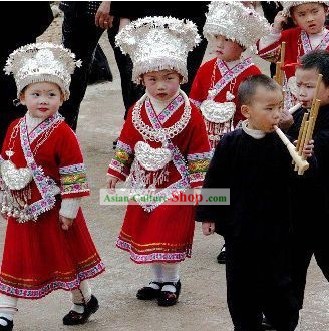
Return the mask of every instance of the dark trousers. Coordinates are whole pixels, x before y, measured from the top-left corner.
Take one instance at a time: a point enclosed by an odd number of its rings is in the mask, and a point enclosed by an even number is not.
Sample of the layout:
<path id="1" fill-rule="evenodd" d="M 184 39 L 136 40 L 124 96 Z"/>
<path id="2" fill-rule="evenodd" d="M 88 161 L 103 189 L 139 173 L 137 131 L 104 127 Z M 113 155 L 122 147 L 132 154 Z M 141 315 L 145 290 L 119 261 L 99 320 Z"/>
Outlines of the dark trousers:
<path id="1" fill-rule="evenodd" d="M 301 195 L 298 195 L 298 186 L 295 192 L 294 209 L 294 214 L 292 244 L 292 271 L 293 287 L 299 303 L 299 308 L 302 309 L 308 268 L 313 255 L 325 278 L 329 281 L 329 244 L 328 240 L 329 226 L 328 221 L 329 217 L 329 213 L 325 205 L 326 190 L 320 188 L 311 189 L 309 188 L 299 189 L 299 192 L 307 192 L 308 204 L 308 208 L 301 208 L 300 201 L 303 201 Z M 315 209 L 320 216 L 315 217 L 314 213 Z"/>
<path id="2" fill-rule="evenodd" d="M 227 259 L 226 260 L 227 294 L 228 305 L 232 320 L 236 331 L 255 331 L 262 330 L 262 313 L 264 312 L 277 330 L 282 331 L 294 331 L 298 323 L 298 308 L 297 301 L 293 294 L 291 280 L 288 269 L 287 250 L 282 243 L 270 243 L 261 240 L 257 242 L 248 240 L 234 239 L 229 237 L 225 237 Z M 255 252 L 251 261 L 250 259 L 250 251 Z"/>
<path id="3" fill-rule="evenodd" d="M 74 131 L 76 130 L 80 106 L 85 94 L 88 82 L 88 76 L 97 44 L 104 30 L 95 26 L 94 20 L 94 16 L 85 14 L 80 14 L 74 11 L 67 11 L 64 15 L 64 19 L 62 28 L 63 36 L 63 45 L 71 50 L 76 55 L 76 59 L 82 59 L 82 67 L 76 68 L 74 73 L 71 78 L 70 92 L 70 96 L 69 100 L 65 101 L 59 112 L 64 116 L 66 121 Z M 119 48 L 115 47 L 115 43 L 114 39 L 119 27 L 119 19 L 114 17 L 113 27 L 107 30 L 109 41 L 113 49 L 115 58 L 120 74 L 123 99 L 126 110 L 138 99 L 141 93 L 137 87 L 131 81 L 131 75 L 132 65 L 129 57 L 122 54 Z"/>

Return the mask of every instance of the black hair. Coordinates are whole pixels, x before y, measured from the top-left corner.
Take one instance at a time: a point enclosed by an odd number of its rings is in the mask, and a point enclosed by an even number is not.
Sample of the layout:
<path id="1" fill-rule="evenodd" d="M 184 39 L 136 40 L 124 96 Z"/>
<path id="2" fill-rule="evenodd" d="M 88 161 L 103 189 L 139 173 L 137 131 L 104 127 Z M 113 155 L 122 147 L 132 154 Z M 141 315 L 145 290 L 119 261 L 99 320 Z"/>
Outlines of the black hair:
<path id="1" fill-rule="evenodd" d="M 238 100 L 239 106 L 245 105 L 249 105 L 252 103 L 254 95 L 256 94 L 256 90 L 258 86 L 262 86 L 266 89 L 270 91 L 278 90 L 282 90 L 280 85 L 274 80 L 268 76 L 264 74 L 260 74 L 258 75 L 250 76 L 243 81 L 240 85 L 238 89 Z"/>
<path id="2" fill-rule="evenodd" d="M 297 67 L 305 70 L 312 69 L 316 69 L 319 73 L 323 75 L 322 81 L 327 88 L 329 85 L 329 52 L 326 50 L 313 50 L 308 53 L 303 56 L 302 56 L 300 65 Z"/>

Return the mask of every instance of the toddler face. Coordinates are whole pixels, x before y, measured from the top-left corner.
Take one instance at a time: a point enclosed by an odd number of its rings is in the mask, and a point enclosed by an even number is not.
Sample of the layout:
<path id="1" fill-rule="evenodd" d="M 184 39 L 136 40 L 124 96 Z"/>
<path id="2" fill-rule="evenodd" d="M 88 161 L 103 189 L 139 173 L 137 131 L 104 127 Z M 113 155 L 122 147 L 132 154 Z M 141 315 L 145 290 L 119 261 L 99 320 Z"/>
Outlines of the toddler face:
<path id="1" fill-rule="evenodd" d="M 31 116 L 34 117 L 45 119 L 56 113 L 63 102 L 63 98 L 62 93 L 58 85 L 54 83 L 48 82 L 39 82 L 30 84 L 25 88 L 20 97 L 21 103 L 26 106 Z"/>
<path id="2" fill-rule="evenodd" d="M 161 71 L 156 71 L 145 73 L 142 78 L 144 84 L 149 95 L 156 99 L 160 101 L 168 101 L 172 100 L 175 95 L 180 87 L 181 77 L 176 71 L 172 70 L 159 70 Z"/>
<path id="3" fill-rule="evenodd" d="M 244 109 L 243 113 L 248 119 L 248 126 L 252 129 L 260 130 L 264 132 L 274 132 L 274 126 L 279 124 L 283 109 L 283 95 L 280 89 L 271 90 L 267 89 L 262 86 L 257 86 L 256 92 L 250 105 L 243 105 L 241 110 Z"/>
<path id="4" fill-rule="evenodd" d="M 291 9 L 291 15 L 294 23 L 304 30 L 309 34 L 315 34 L 320 33 L 323 29 L 325 24 L 326 14 L 326 9 L 323 4 L 319 3 L 314 3 L 310 2 L 296 6 Z"/>
<path id="5" fill-rule="evenodd" d="M 218 35 L 214 37 L 212 41 L 214 49 L 214 52 L 219 59 L 228 62 L 232 61 L 239 60 L 244 49 L 242 46 L 235 42 L 221 35 Z"/>
<path id="6" fill-rule="evenodd" d="M 302 103 L 303 107 L 310 108 L 314 97 L 317 82 L 319 73 L 317 69 L 307 69 L 297 68 L 295 74 L 296 78 L 297 92 L 297 97 L 298 101 Z M 321 82 L 317 98 L 321 100 L 321 105 L 329 104 L 329 87 L 326 87 L 323 82 Z"/>

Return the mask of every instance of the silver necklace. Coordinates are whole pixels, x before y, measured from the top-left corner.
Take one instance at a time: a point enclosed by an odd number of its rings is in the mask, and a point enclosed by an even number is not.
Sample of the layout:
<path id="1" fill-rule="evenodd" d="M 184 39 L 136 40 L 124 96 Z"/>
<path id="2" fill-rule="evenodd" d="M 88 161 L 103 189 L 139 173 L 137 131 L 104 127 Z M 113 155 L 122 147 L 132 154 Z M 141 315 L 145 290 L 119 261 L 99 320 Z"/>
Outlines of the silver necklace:
<path id="1" fill-rule="evenodd" d="M 187 125 L 191 117 L 191 106 L 188 97 L 184 91 L 180 90 L 180 92 L 184 98 L 185 105 L 183 114 L 179 121 L 178 121 L 173 125 L 167 128 L 156 129 L 148 125 L 142 120 L 141 115 L 141 108 L 147 96 L 145 93 L 136 103 L 133 109 L 132 114 L 132 121 L 134 126 L 143 137 L 143 138 L 151 141 L 162 142 L 169 138 L 173 138 L 183 130 Z"/>

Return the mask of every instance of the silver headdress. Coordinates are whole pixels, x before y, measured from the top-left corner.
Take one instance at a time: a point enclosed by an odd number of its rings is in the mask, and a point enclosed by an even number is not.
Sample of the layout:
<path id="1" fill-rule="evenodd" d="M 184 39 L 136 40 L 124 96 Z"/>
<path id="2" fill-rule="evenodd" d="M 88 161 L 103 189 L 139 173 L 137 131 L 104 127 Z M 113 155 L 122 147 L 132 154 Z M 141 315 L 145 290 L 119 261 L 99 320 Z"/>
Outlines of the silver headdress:
<path id="1" fill-rule="evenodd" d="M 183 76 L 183 82 L 187 82 L 188 77 L 187 68 L 187 55 L 201 40 L 195 24 L 188 20 L 182 20 L 170 17 L 146 17 L 132 22 L 123 28 L 117 35 L 115 39 L 116 43 L 124 54 L 128 53 L 132 60 L 133 64 L 132 80 L 138 84 L 140 81 L 140 75 L 152 71 L 156 71 L 166 69 L 171 69 L 175 70 Z"/>
<path id="2" fill-rule="evenodd" d="M 65 48 L 61 45 L 54 44 L 45 42 L 46 43 L 39 43 L 29 44 L 19 48 L 10 54 L 7 61 L 4 69 L 7 75 L 13 73 L 17 88 L 17 96 L 18 98 L 24 87 L 32 83 L 47 81 L 55 83 L 60 87 L 64 95 L 64 100 L 68 99 L 70 94 L 69 87 L 71 80 L 71 74 L 73 73 L 76 66 L 81 67 L 81 60 L 76 61 L 75 56 L 70 50 Z"/>
<path id="3" fill-rule="evenodd" d="M 265 17 L 258 14 L 253 8 L 245 6 L 239 1 L 212 1 L 209 5 L 209 10 L 206 16 L 206 22 L 203 31 L 204 36 L 209 40 L 213 39 L 217 35 L 222 35 L 234 41 L 247 48 L 251 48 L 262 37 L 270 33 L 270 26 Z"/>
<path id="4" fill-rule="evenodd" d="M 310 3 L 321 3 L 327 6 L 329 6 L 329 1 L 281 1 L 281 3 L 283 7 L 282 14 L 285 16 L 291 16 L 290 10 L 292 9 L 290 8 L 300 5 Z"/>

